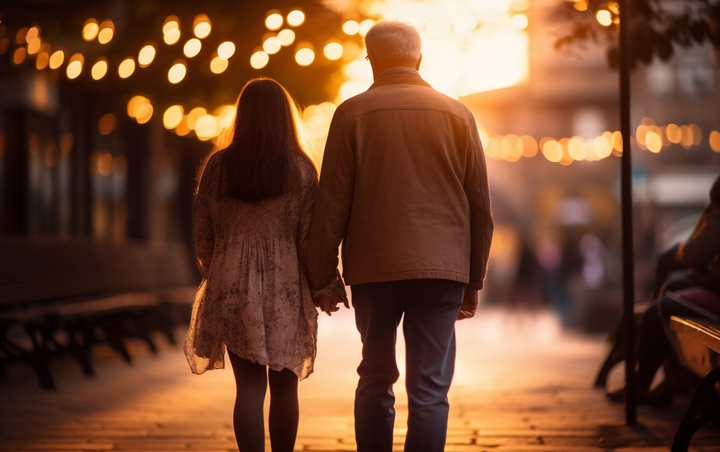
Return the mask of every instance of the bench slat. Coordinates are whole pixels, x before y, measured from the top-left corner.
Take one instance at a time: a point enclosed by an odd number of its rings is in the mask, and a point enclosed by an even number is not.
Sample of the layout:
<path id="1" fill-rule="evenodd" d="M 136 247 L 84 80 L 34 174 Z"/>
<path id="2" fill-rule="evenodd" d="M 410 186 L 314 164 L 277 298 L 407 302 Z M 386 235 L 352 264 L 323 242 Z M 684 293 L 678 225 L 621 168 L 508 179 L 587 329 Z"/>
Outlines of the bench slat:
<path id="1" fill-rule="evenodd" d="M 698 320 L 694 321 L 689 319 L 685 319 L 672 316 L 670 324 L 671 329 L 684 335 L 687 335 L 689 339 L 696 341 L 717 352 L 720 353 L 720 330 L 716 329 L 709 325 L 704 325 Z"/>

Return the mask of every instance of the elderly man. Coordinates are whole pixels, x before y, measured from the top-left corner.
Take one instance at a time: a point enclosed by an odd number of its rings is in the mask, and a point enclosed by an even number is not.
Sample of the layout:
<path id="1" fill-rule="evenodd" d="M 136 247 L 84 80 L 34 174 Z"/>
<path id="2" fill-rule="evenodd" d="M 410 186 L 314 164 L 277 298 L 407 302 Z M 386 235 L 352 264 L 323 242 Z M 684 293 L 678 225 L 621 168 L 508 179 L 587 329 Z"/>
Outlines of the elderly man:
<path id="1" fill-rule="evenodd" d="M 406 346 L 406 386 L 410 406 L 405 451 L 444 451 L 449 406 L 447 396 L 454 372 L 455 350 L 454 321 L 474 316 L 485 275 L 493 228 L 484 156 L 473 116 L 464 105 L 435 91 L 417 72 L 421 61 L 421 41 L 418 32 L 408 24 L 392 21 L 380 21 L 366 34 L 365 41 L 375 83 L 365 92 L 342 103 L 334 115 L 327 140 L 309 242 L 309 276 L 312 287 L 327 287 L 336 277 L 339 244 L 342 240 L 343 278 L 351 289 L 356 321 L 363 346 L 355 404 L 355 427 L 358 452 L 391 452 L 393 443 L 394 403 L 393 383 L 400 377 L 395 358 L 397 329 L 402 317 Z M 320 299 L 325 305 L 336 301 Z"/>

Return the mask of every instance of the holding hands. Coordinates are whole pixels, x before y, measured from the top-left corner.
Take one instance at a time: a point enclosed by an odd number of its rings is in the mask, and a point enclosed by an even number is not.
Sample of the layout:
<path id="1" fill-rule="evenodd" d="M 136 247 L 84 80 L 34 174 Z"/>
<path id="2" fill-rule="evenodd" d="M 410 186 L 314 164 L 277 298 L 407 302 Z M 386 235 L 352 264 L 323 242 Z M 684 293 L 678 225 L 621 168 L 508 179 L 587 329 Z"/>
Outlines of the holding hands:
<path id="1" fill-rule="evenodd" d="M 330 316 L 335 312 L 339 310 L 339 304 L 342 304 L 349 309 L 349 303 L 344 285 L 341 280 L 336 280 L 323 290 L 317 292 L 314 298 L 315 304 L 323 312 Z"/>
<path id="2" fill-rule="evenodd" d="M 474 317 L 478 307 L 479 301 L 479 291 L 470 291 L 466 290 L 464 296 L 460 312 L 459 312 L 457 320 L 461 320 L 470 318 Z"/>

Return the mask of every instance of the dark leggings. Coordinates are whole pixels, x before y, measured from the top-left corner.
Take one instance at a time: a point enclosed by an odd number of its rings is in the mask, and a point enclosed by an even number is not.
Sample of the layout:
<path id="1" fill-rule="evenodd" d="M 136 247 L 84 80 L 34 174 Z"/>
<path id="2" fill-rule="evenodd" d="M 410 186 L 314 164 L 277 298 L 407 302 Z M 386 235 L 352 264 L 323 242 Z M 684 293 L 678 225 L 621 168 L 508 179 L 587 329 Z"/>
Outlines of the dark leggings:
<path id="1" fill-rule="evenodd" d="M 293 452 L 297 434 L 299 415 L 298 395 L 297 391 L 298 377 L 291 371 L 285 368 L 281 371 L 267 370 L 266 366 L 254 363 L 241 358 L 228 350 L 228 354 L 233 368 L 237 388 L 233 419 L 236 439 L 240 452 L 265 452 L 264 416 L 263 412 L 266 389 L 269 381 L 271 399 L 269 415 L 269 429 L 272 452 Z"/>

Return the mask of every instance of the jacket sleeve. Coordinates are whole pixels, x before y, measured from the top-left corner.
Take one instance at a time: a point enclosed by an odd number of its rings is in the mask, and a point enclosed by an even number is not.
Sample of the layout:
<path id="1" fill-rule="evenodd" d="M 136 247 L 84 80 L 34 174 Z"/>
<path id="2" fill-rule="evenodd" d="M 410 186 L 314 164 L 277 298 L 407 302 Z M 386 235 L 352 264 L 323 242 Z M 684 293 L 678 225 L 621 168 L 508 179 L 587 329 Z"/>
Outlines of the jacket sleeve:
<path id="1" fill-rule="evenodd" d="M 479 290 L 483 288 L 492 238 L 494 225 L 491 210 L 486 163 L 477 127 L 472 114 L 468 112 L 467 151 L 467 170 L 465 174 L 464 189 L 468 200 L 470 211 L 471 242 L 470 263 L 470 282 L 467 287 L 468 290 Z"/>
<path id="2" fill-rule="evenodd" d="M 214 182 L 218 157 L 211 157 L 204 169 L 198 189 L 195 201 L 192 225 L 195 248 L 199 270 L 203 279 L 207 279 L 208 273 L 211 263 L 215 243 L 214 231 L 211 214 L 211 205 L 214 197 L 212 191 L 217 186 Z"/>
<path id="3" fill-rule="evenodd" d="M 720 252 L 720 210 L 717 206 L 709 205 L 704 211 L 689 240 L 681 245 L 676 256 L 678 261 L 689 268 L 698 268 L 705 269 Z"/>
<path id="4" fill-rule="evenodd" d="M 297 240 L 298 260 L 300 265 L 301 271 L 307 274 L 308 266 L 308 242 L 311 224 L 318 185 L 316 177 L 309 177 L 304 183 L 304 188 L 302 198 L 302 203 L 297 235 Z"/>
<path id="5" fill-rule="evenodd" d="M 333 116 L 325 148 L 317 196 L 310 230 L 308 246 L 308 275 L 311 286 L 318 291 L 325 288 L 338 278 L 338 248 L 346 233 L 351 211 L 354 192 L 355 174 L 354 152 L 349 134 L 349 128 L 340 107 Z"/>

